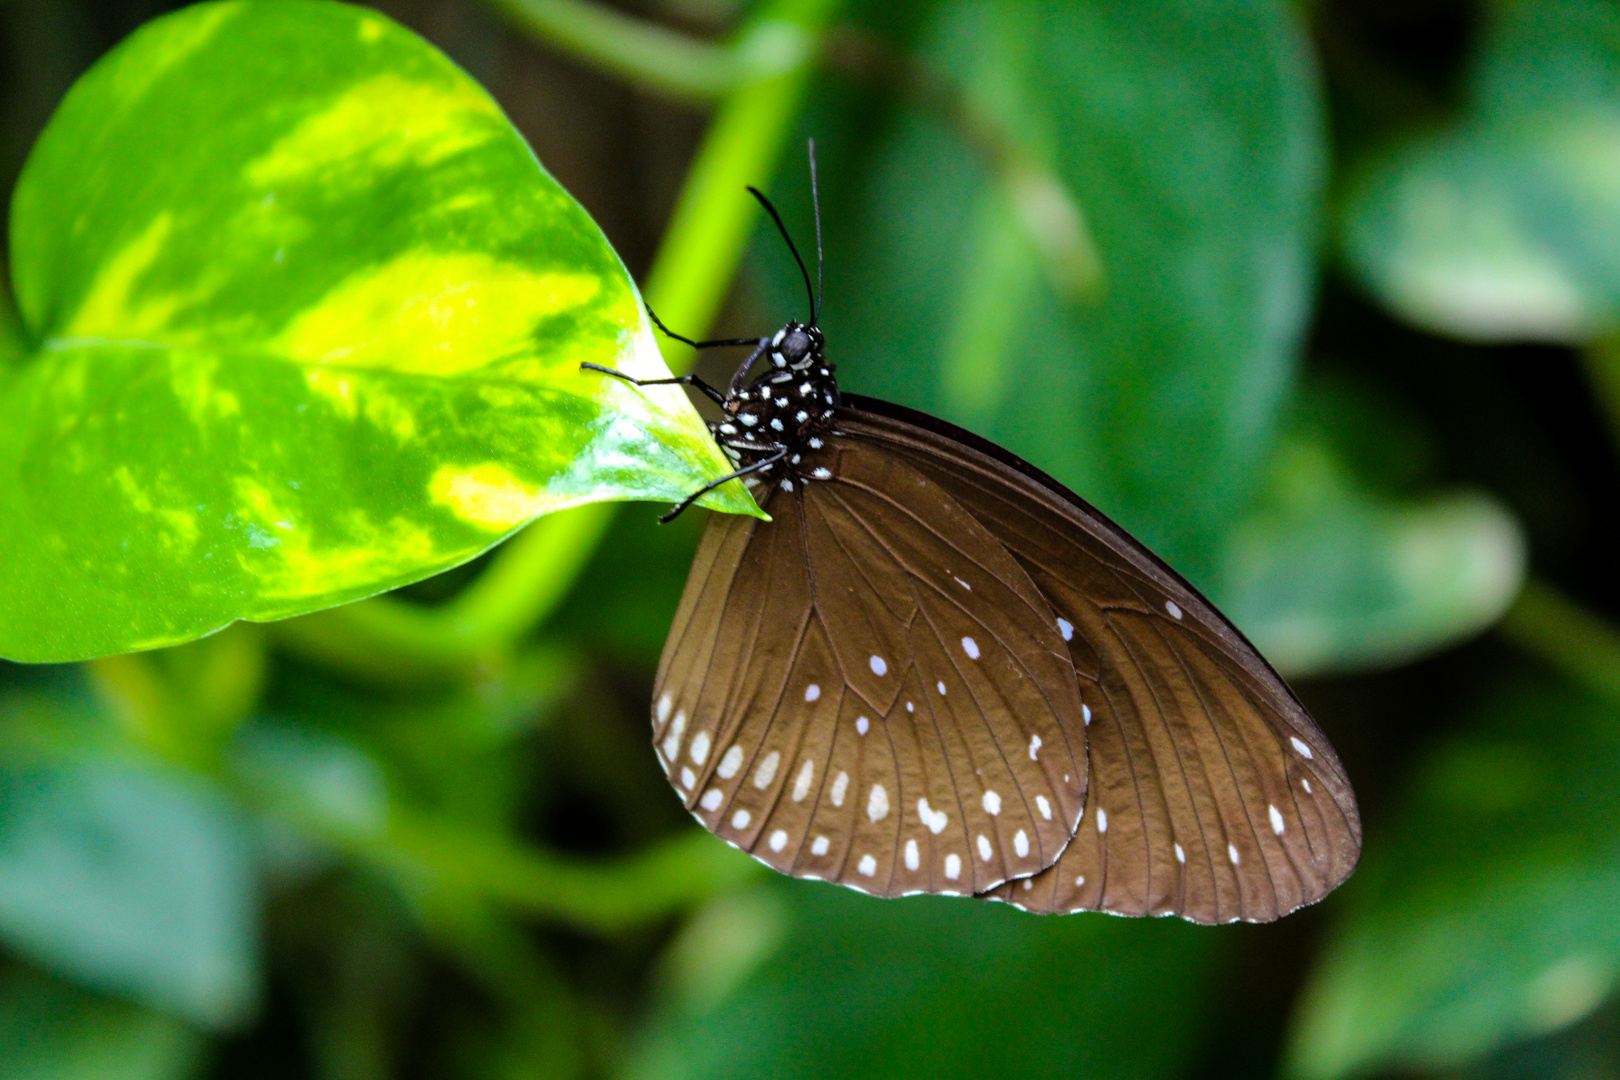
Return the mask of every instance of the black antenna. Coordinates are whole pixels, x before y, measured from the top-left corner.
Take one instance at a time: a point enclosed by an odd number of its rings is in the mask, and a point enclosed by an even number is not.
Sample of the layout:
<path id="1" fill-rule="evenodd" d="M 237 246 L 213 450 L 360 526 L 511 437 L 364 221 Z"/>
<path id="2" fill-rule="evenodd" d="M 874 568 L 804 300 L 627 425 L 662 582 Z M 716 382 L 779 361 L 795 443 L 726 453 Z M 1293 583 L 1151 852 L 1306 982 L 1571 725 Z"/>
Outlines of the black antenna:
<path id="1" fill-rule="evenodd" d="M 812 315 L 810 325 L 817 326 L 819 314 L 819 305 L 824 289 L 824 260 L 817 174 L 817 166 L 814 138 L 809 138 L 808 143 L 808 152 L 814 214 L 818 270 L 815 295 L 812 301 Z"/>
<path id="2" fill-rule="evenodd" d="M 818 312 L 818 299 L 813 289 L 806 266 L 784 224 L 777 210 L 764 194 L 752 186 L 748 186 L 747 190 L 760 202 L 773 219 L 796 261 L 801 271 L 812 308 L 810 325 L 815 325 Z"/>

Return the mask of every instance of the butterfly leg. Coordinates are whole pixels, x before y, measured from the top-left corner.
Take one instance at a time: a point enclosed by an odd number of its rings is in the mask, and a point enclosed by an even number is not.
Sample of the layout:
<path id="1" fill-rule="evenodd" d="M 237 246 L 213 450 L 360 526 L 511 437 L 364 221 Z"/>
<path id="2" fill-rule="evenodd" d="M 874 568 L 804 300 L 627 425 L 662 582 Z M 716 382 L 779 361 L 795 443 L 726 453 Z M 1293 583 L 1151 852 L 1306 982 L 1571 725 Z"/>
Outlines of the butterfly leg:
<path id="1" fill-rule="evenodd" d="M 784 448 L 764 459 L 736 470 L 729 474 L 706 484 L 685 498 L 670 511 L 658 519 L 661 524 L 670 522 L 703 495 L 723 484 L 763 469 L 787 457 L 788 448 Z"/>
<path id="2" fill-rule="evenodd" d="M 698 342 L 669 330 L 648 304 L 644 305 L 648 315 L 657 328 L 668 337 L 697 349 L 749 345 L 756 345 L 765 340 L 757 337 L 730 339 L 720 339 Z"/>
<path id="3" fill-rule="evenodd" d="M 697 376 L 691 374 L 675 377 L 649 380 L 632 377 L 616 370 L 592 363 L 586 362 L 581 364 L 582 370 L 593 370 L 615 377 L 639 387 L 643 386 L 676 384 L 695 387 L 718 404 L 724 404 L 725 398 L 719 391 Z"/>

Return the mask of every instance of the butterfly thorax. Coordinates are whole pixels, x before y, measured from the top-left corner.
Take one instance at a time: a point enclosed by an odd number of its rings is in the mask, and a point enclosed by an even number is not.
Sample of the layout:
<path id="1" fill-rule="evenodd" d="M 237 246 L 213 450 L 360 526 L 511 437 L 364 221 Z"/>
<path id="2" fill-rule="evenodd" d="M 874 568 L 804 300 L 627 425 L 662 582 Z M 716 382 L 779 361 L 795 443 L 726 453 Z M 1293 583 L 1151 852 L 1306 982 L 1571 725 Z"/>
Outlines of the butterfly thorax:
<path id="1" fill-rule="evenodd" d="M 741 468 L 777 457 L 757 471 L 762 480 L 829 479 L 826 469 L 811 465 L 806 455 L 820 449 L 840 399 L 833 366 L 824 361 L 824 337 L 817 326 L 790 321 L 755 352 L 770 364 L 761 375 L 749 380 L 750 364 L 738 372 L 723 405 L 726 415 L 713 429 L 718 442 Z"/>

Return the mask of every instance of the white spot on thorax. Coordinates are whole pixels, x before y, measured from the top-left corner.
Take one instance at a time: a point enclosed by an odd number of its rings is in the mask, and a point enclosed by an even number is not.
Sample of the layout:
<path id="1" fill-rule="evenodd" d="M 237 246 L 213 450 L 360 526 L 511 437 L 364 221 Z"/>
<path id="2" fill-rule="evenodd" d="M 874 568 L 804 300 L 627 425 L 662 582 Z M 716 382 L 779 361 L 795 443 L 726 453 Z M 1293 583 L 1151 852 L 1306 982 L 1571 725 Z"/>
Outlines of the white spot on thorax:
<path id="1" fill-rule="evenodd" d="M 723 756 L 717 768 L 717 775 L 723 779 L 730 779 L 738 773 L 743 762 L 744 752 L 739 745 L 733 745 Z"/>
<path id="2" fill-rule="evenodd" d="M 1233 844 L 1229 843 L 1228 848 L 1228 853 L 1230 861 L 1234 866 L 1239 865 L 1240 861 L 1239 853 Z"/>
<path id="3" fill-rule="evenodd" d="M 1184 850 L 1179 843 L 1174 843 L 1174 852 L 1178 863 L 1185 864 L 1186 858 Z"/>
<path id="4" fill-rule="evenodd" d="M 978 646 L 972 637 L 962 637 L 961 642 L 963 650 L 970 659 L 978 659 L 981 654 Z"/>
<path id="5" fill-rule="evenodd" d="M 874 784 L 870 790 L 867 811 L 869 819 L 874 823 L 883 819 L 888 815 L 890 807 L 886 789 L 880 784 Z"/>
<path id="6" fill-rule="evenodd" d="M 824 480 L 829 480 L 832 476 L 830 471 L 823 467 L 819 467 L 812 470 L 812 476 L 817 479 Z"/>
<path id="7" fill-rule="evenodd" d="M 1297 737 L 1290 735 L 1290 741 L 1295 749 L 1308 760 L 1314 759 L 1310 747 Z"/>
<path id="8" fill-rule="evenodd" d="M 1028 753 L 1031 761 L 1038 760 L 1038 752 L 1043 743 L 1041 738 L 1037 733 L 1031 736 Z"/>
<path id="9" fill-rule="evenodd" d="M 1029 842 L 1026 833 L 1021 829 L 1015 833 L 1014 840 L 1014 847 L 1016 855 L 1021 858 L 1027 857 L 1030 850 Z"/>
<path id="10" fill-rule="evenodd" d="M 787 840 L 787 834 L 784 830 L 778 829 L 771 834 L 768 842 L 770 849 L 774 852 L 781 852 L 785 847 Z"/>
<path id="11" fill-rule="evenodd" d="M 908 839 L 905 846 L 904 853 L 905 867 L 911 871 L 917 871 L 920 865 L 920 853 L 915 839 Z"/>
<path id="12" fill-rule="evenodd" d="M 1281 836 L 1285 830 L 1285 824 L 1282 816 L 1279 810 L 1274 805 L 1268 804 L 1268 814 L 1272 828 L 1275 834 Z"/>
<path id="13" fill-rule="evenodd" d="M 952 853 L 947 855 L 944 861 L 944 873 L 946 878 L 950 880 L 956 880 L 960 877 L 961 869 L 961 858 L 956 854 Z"/>
<path id="14" fill-rule="evenodd" d="M 1175 619 L 1180 620 L 1183 616 L 1182 610 L 1175 602 L 1166 600 L 1165 607 L 1168 613 Z"/>
<path id="15" fill-rule="evenodd" d="M 812 438 L 808 440 L 808 444 L 811 449 L 820 449 L 823 445 L 822 441 L 818 438 Z"/>
<path id="16" fill-rule="evenodd" d="M 695 775 L 692 769 L 688 767 L 683 767 L 681 771 L 681 786 L 689 792 L 695 784 Z"/>
<path id="17" fill-rule="evenodd" d="M 1067 641 L 1072 640 L 1074 628 L 1072 623 L 1061 617 L 1057 619 L 1057 625 L 1064 640 Z"/>
<path id="18" fill-rule="evenodd" d="M 814 774 L 814 761 L 806 758 L 795 780 L 791 795 L 793 802 L 801 802 L 807 797 Z"/>
<path id="19" fill-rule="evenodd" d="M 699 731 L 694 737 L 689 749 L 689 753 L 694 763 L 701 765 L 706 761 L 711 745 L 711 737 L 707 731 Z"/>
<path id="20" fill-rule="evenodd" d="M 751 820 L 751 815 L 749 811 L 745 809 L 738 809 L 733 815 L 731 819 L 731 825 L 734 829 L 741 830 L 746 828 L 749 824 Z"/>
<path id="21" fill-rule="evenodd" d="M 875 675 L 882 676 L 886 675 L 888 668 L 886 661 L 880 656 L 874 654 L 870 657 L 869 662 L 870 669 Z"/>
<path id="22" fill-rule="evenodd" d="M 796 415 L 795 419 L 800 423 L 804 423 L 808 418 L 808 413 L 802 410 L 800 410 Z"/>
<path id="23" fill-rule="evenodd" d="M 992 855 L 992 847 L 988 838 L 983 834 L 979 834 L 976 841 L 978 853 L 983 861 L 988 861 Z"/>
<path id="24" fill-rule="evenodd" d="M 867 717 L 862 715 L 858 717 L 855 725 L 858 733 L 864 736 L 869 730 L 870 723 Z"/>
<path id="25" fill-rule="evenodd" d="M 759 763 L 753 778 L 753 783 L 756 789 L 764 790 L 773 782 L 781 759 L 781 752 L 773 750 Z"/>
<path id="26" fill-rule="evenodd" d="M 811 847 L 812 854 L 816 856 L 823 856 L 827 854 L 830 846 L 828 838 L 823 835 L 818 835 L 813 840 Z"/>
<path id="27" fill-rule="evenodd" d="M 924 825 L 935 835 L 941 833 L 948 824 L 947 814 L 943 811 L 936 811 L 931 808 L 926 798 L 920 798 L 917 805 L 919 817 Z"/>
<path id="28" fill-rule="evenodd" d="M 999 815 L 1001 808 L 1001 799 L 998 793 L 992 790 L 985 790 L 982 800 L 982 804 L 985 812 L 993 816 Z"/>
<path id="29" fill-rule="evenodd" d="M 866 854 L 861 857 L 857 866 L 858 872 L 864 876 L 869 877 L 874 876 L 876 869 L 876 859 L 870 854 Z"/>
<path id="30" fill-rule="evenodd" d="M 801 395 L 808 395 L 813 392 L 813 387 L 811 383 L 807 382 L 802 384 L 798 387 L 798 393 Z"/>
<path id="31" fill-rule="evenodd" d="M 1099 807 L 1096 813 L 1096 820 L 1097 828 L 1099 833 L 1106 833 L 1108 826 L 1108 818 L 1105 810 Z"/>
<path id="32" fill-rule="evenodd" d="M 1037 795 L 1035 800 L 1037 805 L 1038 810 L 1044 819 L 1049 821 L 1052 820 L 1052 813 L 1050 803 L 1044 795 Z"/>
<path id="33" fill-rule="evenodd" d="M 835 779 L 830 792 L 831 803 L 836 807 L 842 807 L 849 782 L 848 772 L 841 771 Z"/>
<path id="34" fill-rule="evenodd" d="M 795 489 L 792 481 L 788 479 L 782 479 L 781 486 L 782 490 L 790 493 Z"/>
<path id="35" fill-rule="evenodd" d="M 775 430 L 779 432 L 785 431 L 783 425 L 780 419 L 773 417 L 770 422 L 770 426 Z M 790 486 L 788 490 L 792 490 Z"/>
<path id="36" fill-rule="evenodd" d="M 738 416 L 739 421 L 745 426 L 751 427 L 756 425 L 760 421 L 757 415 L 745 413 Z"/>
<path id="37" fill-rule="evenodd" d="M 723 800 L 723 794 L 719 788 L 710 788 L 701 798 L 700 805 L 704 810 L 712 812 L 719 808 Z"/>
<path id="38" fill-rule="evenodd" d="M 656 710 L 657 721 L 661 724 L 667 720 L 672 706 L 672 699 L 670 694 L 666 693 L 658 699 Z"/>

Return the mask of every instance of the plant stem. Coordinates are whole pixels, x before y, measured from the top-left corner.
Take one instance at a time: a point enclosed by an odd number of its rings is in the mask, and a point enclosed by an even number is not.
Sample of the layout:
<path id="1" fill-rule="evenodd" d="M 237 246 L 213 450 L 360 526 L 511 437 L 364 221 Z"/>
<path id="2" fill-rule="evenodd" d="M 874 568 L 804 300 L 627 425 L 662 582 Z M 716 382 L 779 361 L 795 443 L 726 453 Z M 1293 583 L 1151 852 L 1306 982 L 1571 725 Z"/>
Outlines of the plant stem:
<path id="1" fill-rule="evenodd" d="M 1578 605 L 1547 584 L 1533 580 L 1527 583 L 1500 625 L 1502 632 L 1520 646 L 1543 660 L 1562 673 L 1594 692 L 1620 704 L 1620 631 Z"/>

